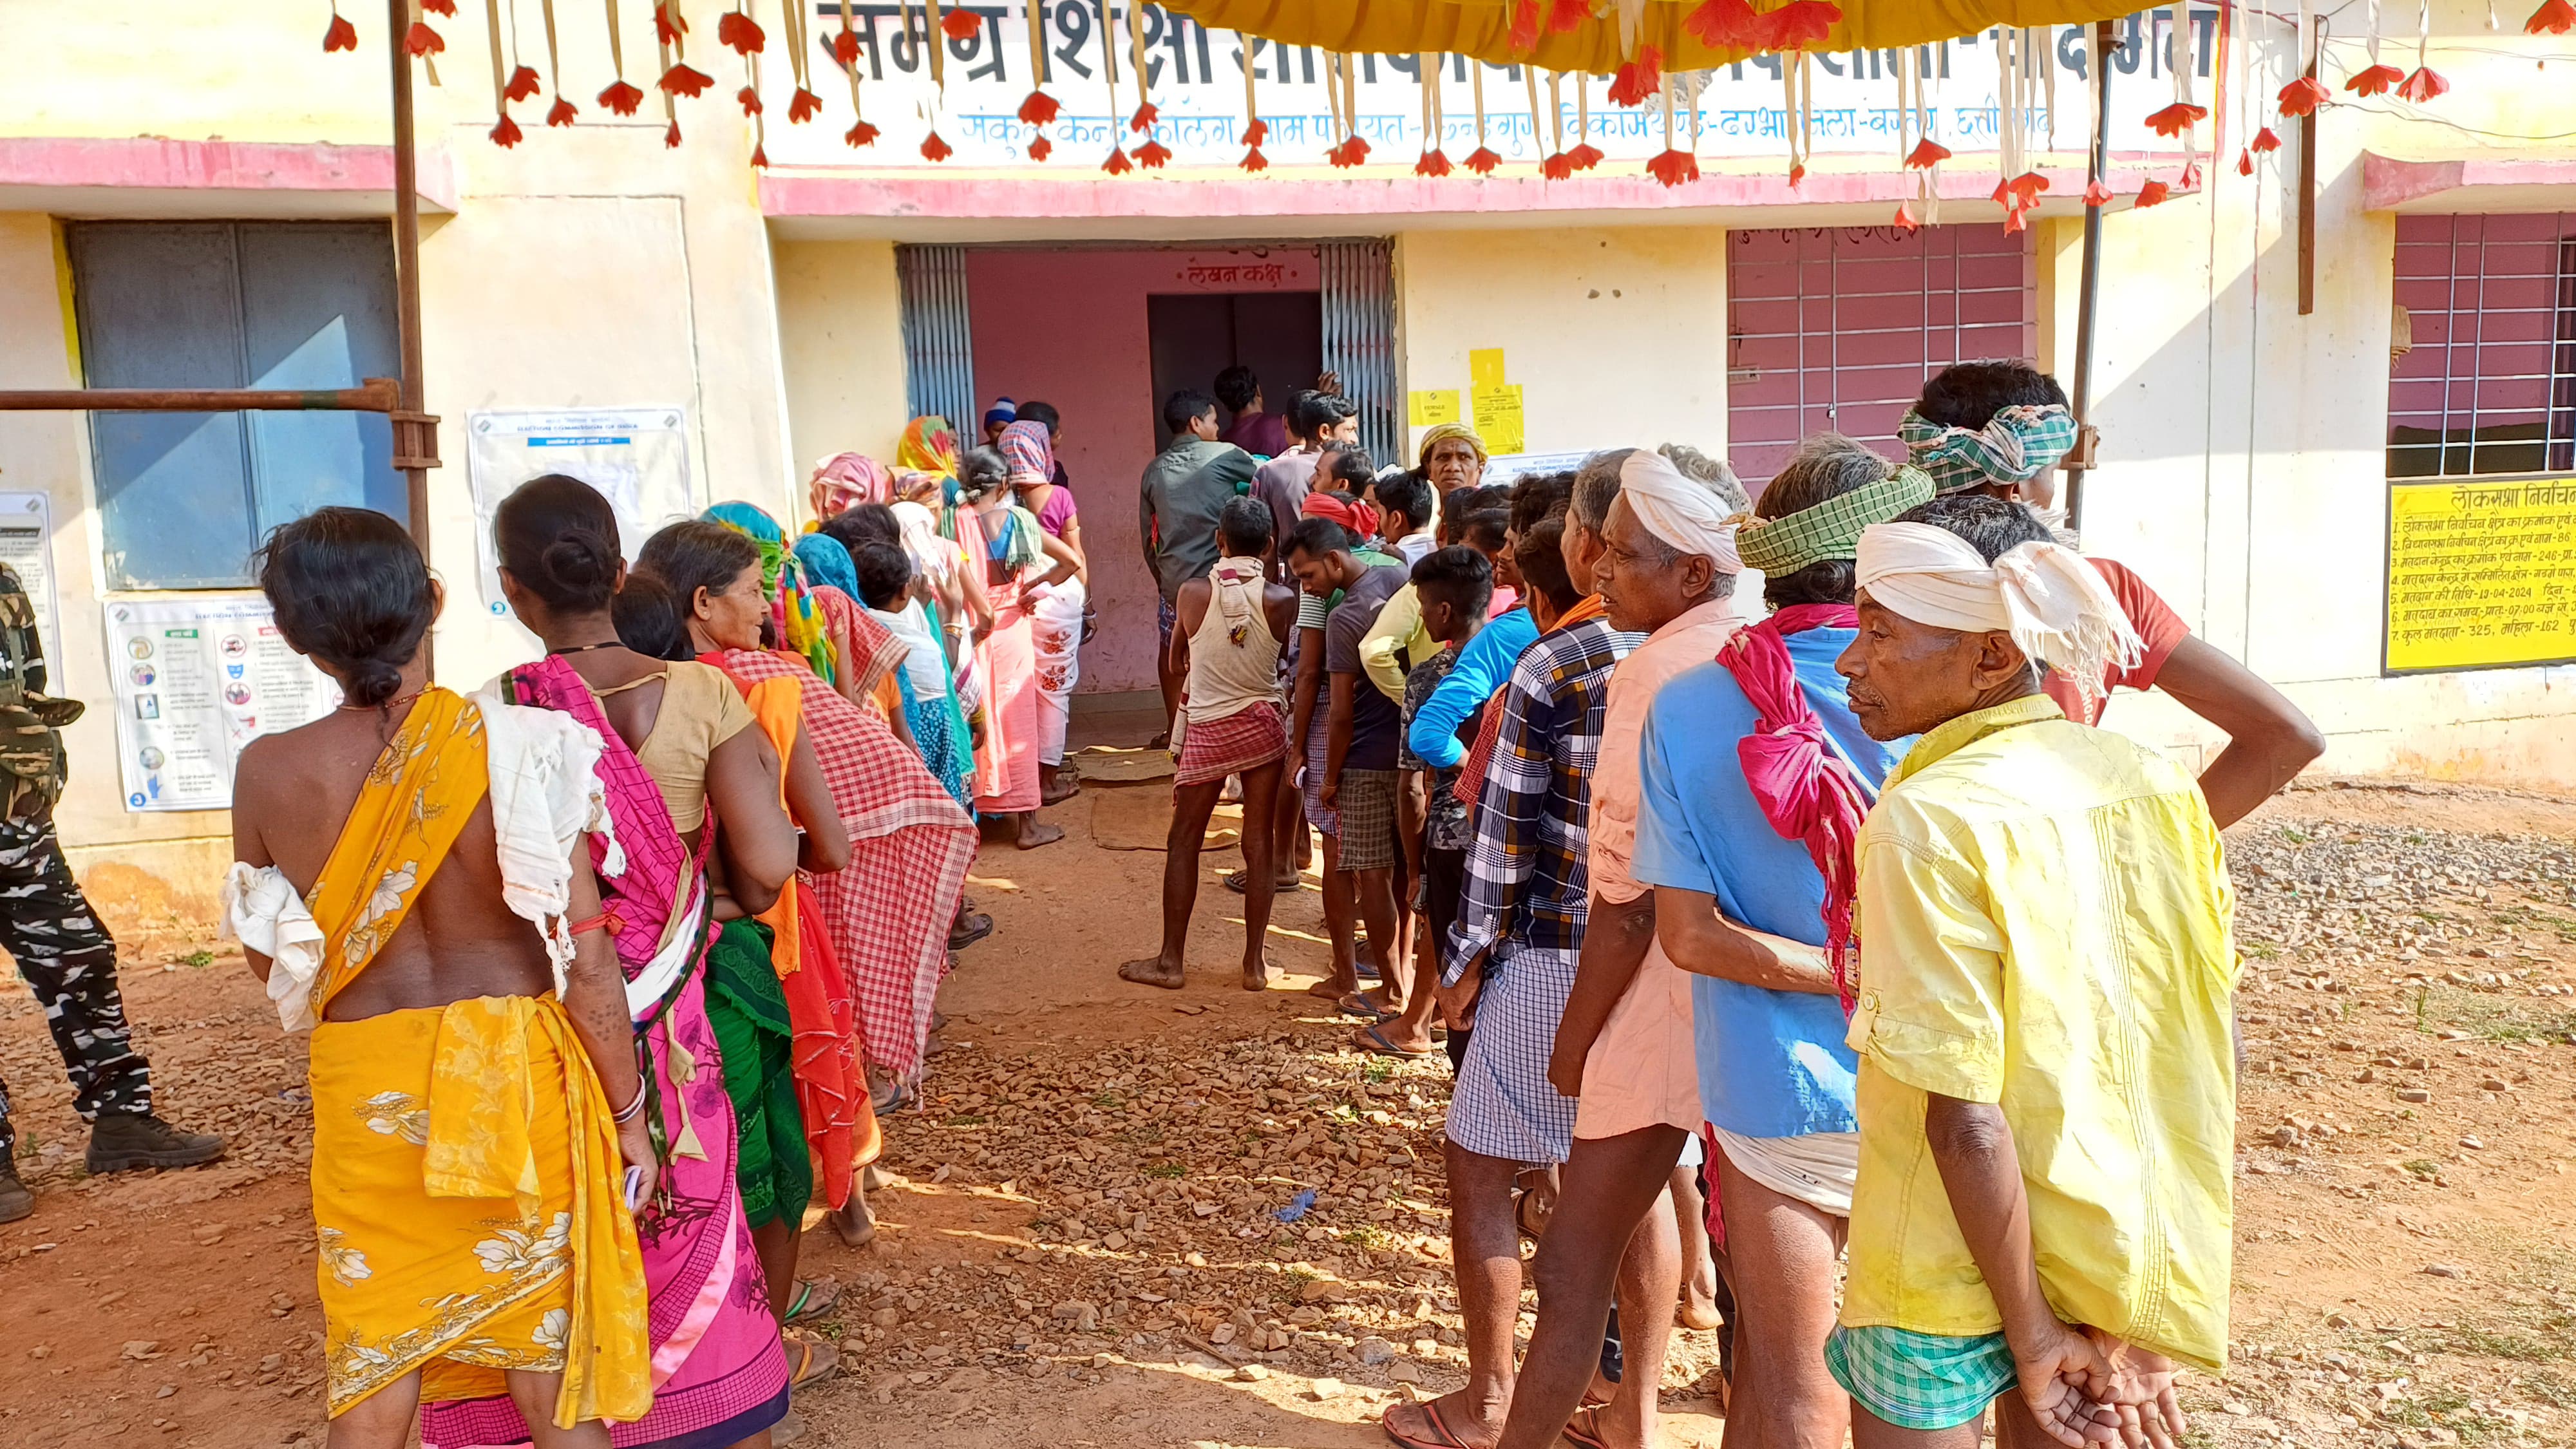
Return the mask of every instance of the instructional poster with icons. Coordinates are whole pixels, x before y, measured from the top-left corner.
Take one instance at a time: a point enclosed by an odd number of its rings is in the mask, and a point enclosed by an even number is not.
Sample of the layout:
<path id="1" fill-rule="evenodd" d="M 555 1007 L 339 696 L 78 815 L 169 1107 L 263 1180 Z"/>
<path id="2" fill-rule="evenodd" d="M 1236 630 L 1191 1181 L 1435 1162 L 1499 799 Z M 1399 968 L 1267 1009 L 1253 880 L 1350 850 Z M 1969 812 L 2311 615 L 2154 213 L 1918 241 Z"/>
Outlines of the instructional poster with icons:
<path id="1" fill-rule="evenodd" d="M 266 599 L 254 594 L 110 602 L 105 610 L 123 793 L 129 812 L 229 809 L 236 762 L 243 747 L 253 738 L 309 723 L 336 707 L 342 697 L 335 683 L 285 644 Z"/>

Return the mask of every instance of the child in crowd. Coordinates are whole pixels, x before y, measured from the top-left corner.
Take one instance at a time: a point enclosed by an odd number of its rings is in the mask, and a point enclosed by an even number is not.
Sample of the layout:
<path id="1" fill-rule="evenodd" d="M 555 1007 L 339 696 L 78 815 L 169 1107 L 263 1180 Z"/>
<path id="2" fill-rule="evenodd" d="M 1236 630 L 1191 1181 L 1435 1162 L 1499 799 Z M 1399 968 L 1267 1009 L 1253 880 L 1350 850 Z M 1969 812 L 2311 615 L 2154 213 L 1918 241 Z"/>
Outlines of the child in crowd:
<path id="1" fill-rule="evenodd" d="M 1431 488 L 1418 473 L 1406 472 L 1371 481 L 1365 494 L 1380 511 L 1380 536 L 1389 552 L 1396 554 L 1409 569 L 1440 545 L 1431 528 L 1436 506 Z"/>

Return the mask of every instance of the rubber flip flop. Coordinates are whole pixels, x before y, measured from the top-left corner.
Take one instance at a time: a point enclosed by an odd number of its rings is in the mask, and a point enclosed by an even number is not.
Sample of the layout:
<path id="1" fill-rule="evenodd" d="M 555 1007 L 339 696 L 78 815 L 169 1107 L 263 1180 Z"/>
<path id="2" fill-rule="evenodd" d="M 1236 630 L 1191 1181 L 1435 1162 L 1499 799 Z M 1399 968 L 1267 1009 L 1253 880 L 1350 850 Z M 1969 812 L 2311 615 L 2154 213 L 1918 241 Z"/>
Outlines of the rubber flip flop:
<path id="1" fill-rule="evenodd" d="M 838 1351 L 831 1344 L 796 1335 L 786 1340 L 798 1353 L 789 1384 L 790 1392 L 832 1377 L 840 1366 Z"/>
<path id="2" fill-rule="evenodd" d="M 1343 1014 L 1363 1017 L 1374 1023 L 1380 1023 L 1395 1018 L 1399 1013 L 1386 1011 L 1374 1005 L 1358 992 L 1352 992 L 1335 1001 L 1336 1009 Z"/>
<path id="3" fill-rule="evenodd" d="M 1371 1054 L 1410 1059 L 1442 1055 L 1437 1047 L 1415 1050 L 1399 1047 L 1385 1036 L 1382 1023 L 1374 1023 L 1362 1029 L 1354 1041 Z"/>
<path id="4" fill-rule="evenodd" d="M 1578 1409 L 1561 1432 L 1565 1439 L 1586 1449 L 1608 1449 L 1608 1441 L 1597 1425 L 1600 1406 L 1588 1405 Z"/>
<path id="5" fill-rule="evenodd" d="M 828 1313 L 838 1304 L 842 1289 L 833 1279 L 800 1280 L 782 1321 L 791 1324 L 806 1322 Z"/>
<path id="6" fill-rule="evenodd" d="M 1414 1406 L 1422 1410 L 1425 1422 L 1436 1438 L 1416 1438 L 1399 1432 L 1389 1421 L 1395 1409 L 1391 1408 L 1380 1419 L 1381 1427 L 1391 1441 L 1407 1449 L 1472 1449 L 1447 1428 L 1436 1406 L 1437 1400 L 1426 1400 Z"/>

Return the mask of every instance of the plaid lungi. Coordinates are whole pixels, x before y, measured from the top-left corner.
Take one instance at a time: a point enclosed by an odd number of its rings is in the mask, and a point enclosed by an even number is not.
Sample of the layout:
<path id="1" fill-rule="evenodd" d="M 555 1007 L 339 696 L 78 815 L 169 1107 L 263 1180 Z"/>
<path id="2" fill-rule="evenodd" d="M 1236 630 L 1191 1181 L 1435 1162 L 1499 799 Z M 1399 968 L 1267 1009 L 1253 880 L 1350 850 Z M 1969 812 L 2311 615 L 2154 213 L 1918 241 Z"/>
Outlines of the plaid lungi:
<path id="1" fill-rule="evenodd" d="M 1547 1079 L 1548 1062 L 1573 981 L 1579 951 L 1530 945 L 1507 938 L 1497 947 L 1475 1003 L 1473 1029 L 1458 1074 L 1446 1123 L 1447 1138 L 1473 1153 L 1528 1165 L 1561 1164 L 1570 1154 L 1577 1100 L 1559 1094 Z"/>
<path id="2" fill-rule="evenodd" d="M 2003 1333 L 1963 1338 L 1924 1334 L 1889 1326 L 1836 1327 L 1823 1347 L 1828 1370 L 1858 1405 L 1891 1425 L 1912 1430 L 1940 1430 L 1972 1422 L 1992 1401 L 2017 1383 L 2016 1365 Z"/>
<path id="3" fill-rule="evenodd" d="M 1301 800 L 1308 824 L 1321 833 L 1338 837 L 1340 830 L 1339 813 L 1323 804 L 1320 793 L 1328 750 L 1328 711 L 1320 700 L 1312 714 L 1305 750 L 1304 770 L 1301 783 Z"/>
<path id="4" fill-rule="evenodd" d="M 1397 770 L 1364 770 L 1345 767 L 1336 796 L 1336 808 L 1341 824 L 1337 869 L 1350 872 L 1392 868 L 1398 856 Z"/>
<path id="5" fill-rule="evenodd" d="M 1274 701 L 1256 701 L 1235 713 L 1209 721 L 1187 720 L 1183 731 L 1182 748 L 1173 779 L 1175 789 L 1222 780 L 1228 776 L 1249 771 L 1286 757 L 1287 751 L 1286 727 L 1282 710 Z"/>

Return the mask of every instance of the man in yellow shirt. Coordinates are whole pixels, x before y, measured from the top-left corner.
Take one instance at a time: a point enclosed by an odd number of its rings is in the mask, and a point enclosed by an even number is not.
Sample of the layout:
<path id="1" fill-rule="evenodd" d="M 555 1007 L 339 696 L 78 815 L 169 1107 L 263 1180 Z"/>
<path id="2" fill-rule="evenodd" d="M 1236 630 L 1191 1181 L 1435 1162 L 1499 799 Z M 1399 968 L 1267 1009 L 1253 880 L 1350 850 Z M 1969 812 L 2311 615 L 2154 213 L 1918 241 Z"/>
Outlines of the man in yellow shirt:
<path id="1" fill-rule="evenodd" d="M 1853 1398 L 1855 1446 L 1975 1449 L 1983 1409 L 1996 1402 L 2000 1446 L 2168 1441 L 2182 1427 L 2171 1389 L 2176 1364 L 2221 1372 L 2227 1344 L 2233 1121 L 2231 897 L 2217 831 L 2192 776 L 2157 753 L 2068 719 L 2041 690 L 2040 666 L 2092 689 L 2140 644 L 2101 576 L 2015 502 L 1953 494 L 1863 533 L 1857 557 L 1859 633 L 1838 663 L 1858 722 L 1876 740 L 1920 734 L 1865 823 L 1858 848 L 1860 991 L 1848 1041 L 1859 1056 L 1860 1166 L 1850 1227 L 1849 1283 L 1827 1364 Z"/>

